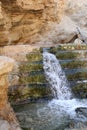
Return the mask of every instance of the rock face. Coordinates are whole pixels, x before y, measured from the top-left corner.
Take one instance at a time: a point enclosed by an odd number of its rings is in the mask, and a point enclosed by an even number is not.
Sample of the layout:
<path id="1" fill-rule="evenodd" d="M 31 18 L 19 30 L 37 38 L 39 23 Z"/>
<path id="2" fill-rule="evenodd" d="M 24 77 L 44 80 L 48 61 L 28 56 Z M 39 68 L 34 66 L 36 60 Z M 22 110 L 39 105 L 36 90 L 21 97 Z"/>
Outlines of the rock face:
<path id="1" fill-rule="evenodd" d="M 8 95 L 7 97 L 8 89 L 8 84 L 9 86 L 8 81 L 8 74 L 11 70 L 12 72 L 13 64 L 14 66 L 14 61 L 12 59 L 2 56 L 0 58 L 0 130 L 9 130 L 9 129 L 13 130 L 17 129 L 15 130 L 20 130 L 20 128 L 19 128 L 17 120 L 13 111 L 13 110 L 8 102 Z"/>
<path id="2" fill-rule="evenodd" d="M 78 107 L 80 108 L 76 108 L 76 110 L 75 110 L 77 114 L 80 114 L 86 117 L 87 117 L 87 107 Z"/>
<path id="3" fill-rule="evenodd" d="M 48 25 L 49 22 L 55 22 L 59 23 L 61 19 L 61 17 L 63 13 L 64 4 L 64 0 L 29 0 L 12 0 L 14 1 L 8 0 L 1 0 L 0 7 L 0 45 L 2 46 L 8 44 L 25 43 L 32 43 L 36 42 L 41 39 L 40 38 L 43 32 L 44 34 L 46 29 L 49 30 Z"/>
<path id="4" fill-rule="evenodd" d="M 8 80 L 7 75 L 8 77 L 7 73 L 11 71 L 13 67 L 13 61 L 5 57 L 2 57 L 1 55 L 0 60 L 0 100 L 1 98 L 0 103 L 0 109 L 3 109 L 3 106 L 4 108 L 7 103 L 7 94 L 8 84 Z"/>
<path id="5" fill-rule="evenodd" d="M 86 5 L 87 1 L 87 0 L 71 0 L 45 0 L 12 0 L 14 1 L 8 0 L 0 0 L 0 46 L 15 44 L 23 44 L 27 43 L 29 44 L 33 43 L 37 43 L 41 45 L 48 44 L 48 45 L 51 44 L 65 43 L 73 42 L 76 38 L 76 34 L 78 33 L 76 27 L 79 27 L 81 30 L 83 34 L 84 37 L 85 35 L 85 39 L 87 42 L 87 31 L 86 27 L 87 23 L 86 24 L 87 15 L 87 11 L 86 13 L 87 7 Z"/>

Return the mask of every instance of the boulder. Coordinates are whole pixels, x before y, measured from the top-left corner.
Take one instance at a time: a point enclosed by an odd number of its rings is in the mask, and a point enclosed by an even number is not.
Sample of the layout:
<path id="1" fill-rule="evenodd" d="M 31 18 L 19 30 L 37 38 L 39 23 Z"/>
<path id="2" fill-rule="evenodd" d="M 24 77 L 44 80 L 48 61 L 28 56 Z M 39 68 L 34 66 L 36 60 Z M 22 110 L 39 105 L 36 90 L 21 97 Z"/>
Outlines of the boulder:
<path id="1" fill-rule="evenodd" d="M 76 108 L 75 110 L 77 114 L 80 114 L 86 117 L 87 117 L 87 107 L 78 107 L 80 108 Z"/>
<path id="2" fill-rule="evenodd" d="M 21 130 L 19 126 L 18 122 L 12 108 L 11 107 L 8 101 L 8 94 L 7 96 L 8 92 L 8 88 L 9 86 L 8 79 L 8 73 L 11 72 L 14 65 L 14 60 L 11 59 L 7 57 L 1 56 L 0 57 L 0 130 L 10 130 L 8 129 L 13 130 Z"/>

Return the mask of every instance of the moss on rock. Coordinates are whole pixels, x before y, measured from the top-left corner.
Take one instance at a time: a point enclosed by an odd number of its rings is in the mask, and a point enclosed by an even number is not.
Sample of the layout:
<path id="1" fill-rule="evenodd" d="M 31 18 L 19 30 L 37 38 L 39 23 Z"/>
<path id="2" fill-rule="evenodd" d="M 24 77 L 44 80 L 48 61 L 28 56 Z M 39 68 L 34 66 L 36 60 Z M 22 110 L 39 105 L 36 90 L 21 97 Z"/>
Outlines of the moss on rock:
<path id="1" fill-rule="evenodd" d="M 49 97 L 47 98 L 52 97 L 52 92 L 49 86 L 47 85 L 49 84 L 28 84 L 30 85 L 21 86 L 20 85 L 18 89 L 17 86 L 15 90 L 14 89 L 14 94 L 11 90 L 8 94 L 10 98 L 9 99 L 10 102 L 18 102 L 23 101 L 29 99 L 27 100 L 31 99 L 29 100 L 39 98 Z"/>
<path id="2" fill-rule="evenodd" d="M 80 61 L 76 60 L 78 61 L 72 60 L 74 61 L 63 63 L 61 63 L 62 68 L 67 69 L 65 68 L 69 69 L 80 68 L 86 68 L 87 66 L 87 61 Z"/>
<path id="3" fill-rule="evenodd" d="M 56 57 L 59 59 L 63 60 L 68 59 L 74 59 L 78 57 L 79 53 L 70 52 L 67 52 L 63 53 L 56 53 Z"/>
<path id="4" fill-rule="evenodd" d="M 87 72 L 80 72 L 76 73 L 67 75 L 68 80 L 82 80 L 87 79 Z"/>
<path id="5" fill-rule="evenodd" d="M 39 52 L 34 52 L 27 54 L 26 57 L 29 62 L 33 62 L 42 60 L 42 54 Z"/>
<path id="6" fill-rule="evenodd" d="M 37 50 L 33 50 L 35 51 L 26 55 L 26 56 L 28 60 L 28 61 L 21 64 L 20 63 L 19 70 L 19 86 L 16 86 L 16 90 L 15 88 L 13 91 L 9 91 L 9 100 L 12 102 L 18 102 L 29 99 L 31 100 L 32 99 L 36 99 L 41 98 L 48 97 L 48 98 L 52 96 L 52 92 L 50 86 L 48 84 L 44 73 L 43 66 L 42 54 Z"/>
<path id="7" fill-rule="evenodd" d="M 38 74 L 40 75 L 33 75 L 26 77 L 20 77 L 19 82 L 21 84 L 35 83 L 41 83 L 39 82 L 43 83 L 47 82 L 45 76 L 42 74 Z"/>
<path id="8" fill-rule="evenodd" d="M 23 72 L 21 73 L 25 72 L 29 72 L 34 71 L 43 70 L 43 64 L 38 64 L 32 63 L 30 64 L 29 62 L 28 64 L 22 65 L 19 66 L 19 72 Z"/>
<path id="9" fill-rule="evenodd" d="M 82 83 L 78 84 L 75 84 L 77 85 L 73 86 L 72 90 L 74 94 L 78 97 L 83 98 L 87 98 L 87 83 Z"/>

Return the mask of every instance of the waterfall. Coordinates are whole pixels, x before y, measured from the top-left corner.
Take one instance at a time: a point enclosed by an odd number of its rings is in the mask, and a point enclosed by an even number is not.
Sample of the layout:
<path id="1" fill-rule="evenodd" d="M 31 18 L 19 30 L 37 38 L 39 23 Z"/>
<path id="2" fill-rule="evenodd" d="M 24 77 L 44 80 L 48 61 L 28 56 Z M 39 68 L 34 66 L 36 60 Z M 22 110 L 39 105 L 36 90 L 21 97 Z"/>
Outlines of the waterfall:
<path id="1" fill-rule="evenodd" d="M 72 129 L 76 129 L 80 130 L 82 128 L 86 126 L 87 122 L 87 111 L 86 113 L 87 107 L 87 99 L 81 99 L 71 98 L 72 96 L 71 90 L 70 89 L 69 84 L 65 75 L 60 65 L 59 60 L 57 60 L 56 56 L 47 52 L 44 52 L 43 55 L 43 62 L 45 74 L 47 79 L 54 94 L 55 98 L 48 102 L 43 102 L 43 100 L 39 100 L 42 102 L 30 103 L 28 103 L 22 106 L 16 106 L 16 110 L 17 112 L 16 114 L 19 120 L 22 127 L 23 128 L 27 130 L 29 129 L 36 130 L 63 130 L 67 129 L 71 130 L 71 128 L 72 126 Z M 46 49 L 43 50 L 46 51 Z"/>
<path id="2" fill-rule="evenodd" d="M 44 52 L 43 55 L 43 61 L 44 69 L 46 77 L 46 78 L 51 86 L 52 90 L 54 94 L 55 98 L 64 100 L 65 99 L 70 99 L 72 96 L 71 91 L 69 87 L 69 84 L 65 75 L 65 74 L 62 69 L 59 62 L 54 54 L 48 53 L 49 52 Z"/>
<path id="3" fill-rule="evenodd" d="M 63 130 L 67 129 L 71 130 L 71 126 L 73 130 L 74 128 L 79 130 L 87 124 L 87 115 L 84 113 L 86 113 L 87 103 L 87 99 L 79 99 L 71 98 L 72 96 L 71 90 L 70 90 L 68 82 L 64 72 L 63 71 L 58 60 L 57 60 L 56 56 L 47 52 L 44 52 L 43 55 L 43 61 L 45 74 L 48 81 L 51 87 L 54 94 L 55 98 L 48 102 L 43 102 L 43 99 L 41 102 L 33 103 L 28 103 L 22 106 L 16 106 L 16 110 L 17 112 L 16 114 L 19 120 L 22 127 L 27 130 L 29 129 L 36 130 Z M 46 51 L 46 49 L 43 50 Z M 76 110 L 79 109 L 79 111 Z M 21 118 L 22 116 L 22 120 Z"/>

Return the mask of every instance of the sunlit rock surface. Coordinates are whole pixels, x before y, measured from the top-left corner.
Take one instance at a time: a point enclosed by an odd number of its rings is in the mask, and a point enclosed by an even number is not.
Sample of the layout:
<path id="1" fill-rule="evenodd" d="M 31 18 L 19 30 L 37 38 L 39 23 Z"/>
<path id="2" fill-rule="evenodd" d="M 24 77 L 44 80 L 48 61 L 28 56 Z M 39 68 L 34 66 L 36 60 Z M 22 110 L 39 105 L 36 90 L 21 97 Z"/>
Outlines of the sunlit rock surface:
<path id="1" fill-rule="evenodd" d="M 1 17 L 0 22 L 0 45 L 23 43 L 34 43 L 39 40 L 42 34 L 40 33 L 45 33 L 46 28 L 47 29 L 49 30 L 48 25 L 47 27 L 48 22 L 52 22 L 55 23 L 55 22 L 59 23 L 61 19 L 61 17 L 63 13 L 64 0 L 61 1 L 61 0 L 56 1 L 52 0 L 36 0 L 38 1 L 30 0 L 31 1 L 25 0 L 12 0 L 14 1 L 8 0 L 1 0 L 0 9 L 0 13 Z"/>
<path id="2" fill-rule="evenodd" d="M 25 0 L 12 0 L 14 1 L 8 0 L 1 0 L 0 7 L 0 44 L 1 46 L 5 45 L 22 44 L 35 44 L 39 46 L 50 45 L 61 43 L 65 43 L 74 42 L 74 40 L 78 38 L 78 33 L 77 26 L 80 30 L 82 35 L 82 37 L 80 36 L 81 41 L 83 36 L 83 38 L 86 42 L 87 40 L 87 31 L 86 27 L 87 23 L 86 24 L 87 18 L 87 4 L 86 6 L 87 0 L 76 0 L 78 1 L 72 0 L 73 1 L 69 0 L 65 1 L 66 0 L 36 0 L 38 1 L 30 0 L 31 1 Z"/>

